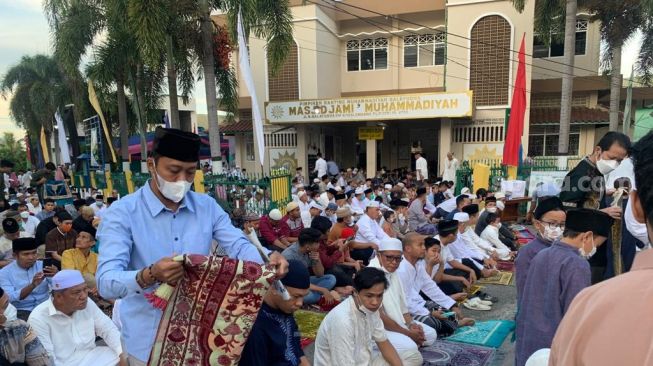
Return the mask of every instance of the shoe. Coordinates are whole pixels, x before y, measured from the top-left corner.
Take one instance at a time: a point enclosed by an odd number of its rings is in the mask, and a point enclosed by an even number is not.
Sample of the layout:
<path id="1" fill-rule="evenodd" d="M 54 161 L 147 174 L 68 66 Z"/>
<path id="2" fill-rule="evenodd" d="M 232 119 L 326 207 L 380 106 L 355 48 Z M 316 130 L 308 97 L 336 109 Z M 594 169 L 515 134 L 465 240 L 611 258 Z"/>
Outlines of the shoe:
<path id="1" fill-rule="evenodd" d="M 474 299 L 466 301 L 462 305 L 471 310 L 486 311 L 488 311 L 492 309 L 490 308 L 492 307 L 481 304 L 478 300 L 474 301 Z"/>
<path id="2" fill-rule="evenodd" d="M 494 304 L 490 301 L 483 300 L 478 297 L 474 297 L 470 300 L 474 300 L 479 302 L 480 304 L 488 306 L 492 306 Z"/>
<path id="3" fill-rule="evenodd" d="M 483 292 L 478 292 L 477 294 L 480 300 L 487 301 L 494 303 L 498 302 L 499 300 L 499 299 L 488 294 Z"/>

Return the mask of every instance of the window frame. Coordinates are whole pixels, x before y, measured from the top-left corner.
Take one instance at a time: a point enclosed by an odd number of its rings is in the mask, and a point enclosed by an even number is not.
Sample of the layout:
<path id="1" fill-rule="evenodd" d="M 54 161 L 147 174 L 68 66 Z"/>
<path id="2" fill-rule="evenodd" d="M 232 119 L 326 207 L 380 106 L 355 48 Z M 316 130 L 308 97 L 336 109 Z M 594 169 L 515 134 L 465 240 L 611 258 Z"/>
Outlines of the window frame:
<path id="1" fill-rule="evenodd" d="M 559 137 L 559 125 L 544 125 L 542 126 L 532 126 L 529 132 L 529 147 L 528 156 L 557 156 L 558 143 L 556 142 L 555 144 L 547 142 L 548 138 Z M 569 133 L 570 141 L 569 151 L 571 155 L 577 156 L 580 152 L 580 138 L 581 130 L 579 125 L 572 125 Z M 542 150 L 542 154 L 533 154 L 530 150 L 532 147 L 531 138 L 535 136 L 543 136 Z M 576 141 L 576 145 L 572 146 L 572 141 Z M 572 154 L 573 151 L 576 151 L 576 154 Z M 552 149 L 554 151 L 548 151 L 548 149 Z"/>
<path id="2" fill-rule="evenodd" d="M 575 51 L 575 56 L 585 56 L 587 53 L 587 36 L 589 25 L 589 19 L 579 18 L 576 22 L 575 41 L 577 46 L 579 41 L 577 36 L 581 33 L 585 35 L 584 46 L 581 53 L 578 46 Z M 553 42 L 553 35 L 562 32 L 553 31 L 549 36 L 549 45 L 547 48 L 547 56 L 542 56 L 536 55 L 536 51 L 535 49 L 536 45 L 535 40 L 537 38 L 542 38 L 536 33 L 534 34 L 533 43 L 533 58 L 555 58 L 564 57 L 564 55 L 552 56 L 551 53 Z M 563 38 L 561 43 L 560 43 L 564 50 L 564 29 L 561 34 Z M 538 46 L 542 47 L 544 44 L 543 40 Z"/>
<path id="3" fill-rule="evenodd" d="M 346 72 L 363 72 L 387 70 L 389 65 L 389 60 L 390 56 L 389 49 L 389 39 L 384 37 L 380 37 L 376 38 L 352 39 L 345 42 Z M 372 58 L 373 64 L 371 69 L 362 69 L 362 51 L 372 51 Z M 350 70 L 349 65 L 350 61 L 349 56 L 350 52 L 358 54 L 358 69 Z M 385 50 L 385 66 L 382 68 L 377 67 L 377 52 L 381 52 Z M 366 41 L 366 45 L 362 43 Z"/>
<path id="4" fill-rule="evenodd" d="M 255 161 L 256 159 L 255 153 L 254 138 L 253 134 L 249 133 L 245 135 L 245 160 L 248 161 Z"/>
<path id="5" fill-rule="evenodd" d="M 403 67 L 411 69 L 415 68 L 419 68 L 439 66 L 444 66 L 446 63 L 446 39 L 443 31 L 436 33 L 430 33 L 415 35 L 409 35 L 402 38 L 403 42 Z M 432 55 L 430 64 L 421 65 L 420 58 L 421 50 L 422 46 L 432 46 L 431 50 L 426 50 L 432 54 Z M 408 66 L 406 63 L 406 48 L 415 48 L 415 66 Z M 438 55 L 438 50 L 442 50 L 442 63 L 436 63 L 436 58 Z"/>

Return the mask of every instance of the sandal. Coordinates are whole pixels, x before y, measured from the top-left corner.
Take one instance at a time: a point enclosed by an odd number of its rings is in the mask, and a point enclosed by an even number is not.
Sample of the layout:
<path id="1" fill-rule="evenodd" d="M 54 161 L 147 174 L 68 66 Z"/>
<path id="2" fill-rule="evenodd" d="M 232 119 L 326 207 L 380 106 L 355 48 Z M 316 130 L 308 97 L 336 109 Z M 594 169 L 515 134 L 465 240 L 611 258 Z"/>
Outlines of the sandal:
<path id="1" fill-rule="evenodd" d="M 491 310 L 491 307 L 489 306 L 484 305 L 477 301 L 469 300 L 465 302 L 462 305 L 471 310 L 483 311 L 487 311 Z"/>

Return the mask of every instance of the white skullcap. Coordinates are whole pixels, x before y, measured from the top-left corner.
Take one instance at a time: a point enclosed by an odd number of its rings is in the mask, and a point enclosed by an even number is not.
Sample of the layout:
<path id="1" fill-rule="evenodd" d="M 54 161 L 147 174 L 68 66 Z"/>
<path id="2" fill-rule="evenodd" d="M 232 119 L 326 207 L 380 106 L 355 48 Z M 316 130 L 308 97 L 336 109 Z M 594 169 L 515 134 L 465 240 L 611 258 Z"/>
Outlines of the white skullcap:
<path id="1" fill-rule="evenodd" d="M 289 212 L 293 210 L 298 208 L 299 206 L 300 205 L 296 202 L 292 201 L 288 203 L 286 207 L 286 212 Z"/>
<path id="2" fill-rule="evenodd" d="M 464 187 L 463 189 L 462 187 L 461 194 L 466 194 L 470 193 L 470 189 L 468 187 Z"/>
<path id="3" fill-rule="evenodd" d="M 325 210 L 324 209 L 324 207 L 318 203 L 314 201 L 312 201 L 309 206 L 309 209 L 314 208 L 319 209 L 321 211 Z"/>
<path id="4" fill-rule="evenodd" d="M 319 183 L 322 181 L 318 178 L 314 178 L 313 182 L 315 183 Z"/>
<path id="5" fill-rule="evenodd" d="M 380 206 L 379 202 L 372 200 L 367 203 L 366 208 L 380 208 Z"/>
<path id="6" fill-rule="evenodd" d="M 364 194 L 365 189 L 362 187 L 358 187 L 357 189 L 356 187 L 355 193 L 356 195 L 363 194 Z"/>
<path id="7" fill-rule="evenodd" d="M 457 212 L 459 213 L 455 213 L 453 219 L 459 222 L 464 223 L 469 221 L 469 216 L 467 213 L 463 212 Z"/>
<path id="8" fill-rule="evenodd" d="M 497 204 L 497 208 L 501 209 L 499 210 L 503 210 L 505 209 L 505 205 L 503 201 L 497 201 L 496 206 Z"/>
<path id="9" fill-rule="evenodd" d="M 391 184 L 387 184 L 383 187 L 386 189 L 392 189 L 392 185 Z"/>
<path id="10" fill-rule="evenodd" d="M 400 199 L 402 200 L 402 201 L 410 203 L 410 199 L 406 197 Z"/>
<path id="11" fill-rule="evenodd" d="M 496 192 L 494 195 L 494 196 L 497 200 L 505 198 L 505 193 L 501 192 Z"/>
<path id="12" fill-rule="evenodd" d="M 339 186 L 335 186 L 334 188 L 336 192 L 341 192 L 342 190 L 343 189 Z"/>
<path id="13" fill-rule="evenodd" d="M 398 185 L 398 186 L 402 188 L 405 188 L 405 184 L 402 182 L 400 182 L 396 184 Z"/>
<path id="14" fill-rule="evenodd" d="M 399 239 L 393 238 L 388 238 L 381 240 L 379 247 L 379 251 L 402 251 L 402 243 Z"/>
<path id="15" fill-rule="evenodd" d="M 52 289 L 55 291 L 67 289 L 81 284 L 86 283 L 81 273 L 77 270 L 64 269 L 58 272 L 52 278 Z"/>
<path id="16" fill-rule="evenodd" d="M 323 195 L 325 196 L 320 196 L 319 200 L 317 201 L 323 208 L 327 207 L 330 202 L 331 201 L 327 198 L 325 194 Z"/>
<path id="17" fill-rule="evenodd" d="M 353 170 L 353 173 L 357 173 L 358 171 L 357 167 L 356 169 L 355 167 Z"/>
<path id="18" fill-rule="evenodd" d="M 282 215 L 281 211 L 277 209 L 274 209 L 270 211 L 268 216 L 273 220 L 278 221 L 282 219 Z"/>

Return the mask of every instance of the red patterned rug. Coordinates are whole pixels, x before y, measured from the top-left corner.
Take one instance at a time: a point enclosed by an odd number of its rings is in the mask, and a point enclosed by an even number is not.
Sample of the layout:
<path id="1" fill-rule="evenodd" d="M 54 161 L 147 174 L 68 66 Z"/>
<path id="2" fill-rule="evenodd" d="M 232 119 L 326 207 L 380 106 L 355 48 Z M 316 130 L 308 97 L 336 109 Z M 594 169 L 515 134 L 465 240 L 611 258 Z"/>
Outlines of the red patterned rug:
<path id="1" fill-rule="evenodd" d="M 187 255 L 184 264 L 187 273 L 176 287 L 163 314 L 148 365 L 152 366 L 211 365 L 238 365 L 241 352 L 257 316 L 264 296 L 272 282 L 274 274 L 272 269 L 250 262 L 239 261 L 225 257 L 211 257 L 196 255 Z"/>

